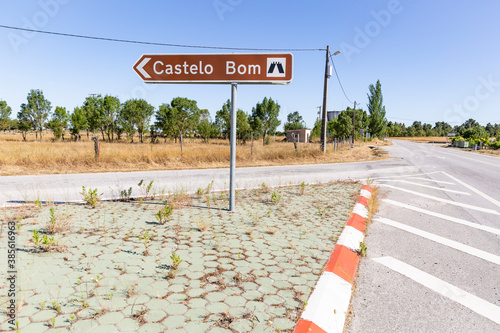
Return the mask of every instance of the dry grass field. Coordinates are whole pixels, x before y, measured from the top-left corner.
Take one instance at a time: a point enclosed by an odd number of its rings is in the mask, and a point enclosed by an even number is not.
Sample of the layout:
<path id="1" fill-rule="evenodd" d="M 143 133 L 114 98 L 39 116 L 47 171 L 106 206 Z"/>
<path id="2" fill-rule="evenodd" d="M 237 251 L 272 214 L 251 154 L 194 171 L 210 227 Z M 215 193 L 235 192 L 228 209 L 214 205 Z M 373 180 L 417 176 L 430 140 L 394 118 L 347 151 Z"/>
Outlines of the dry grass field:
<path id="1" fill-rule="evenodd" d="M 34 135 L 28 137 L 27 141 L 23 143 L 21 134 L 0 134 L 0 176 L 19 175 L 111 172 L 208 168 L 220 168 L 229 167 L 230 159 L 229 141 L 211 139 L 210 143 L 203 143 L 198 139 L 184 139 L 182 156 L 179 143 L 161 140 L 159 144 L 118 142 L 113 143 L 101 142 L 101 156 L 96 162 L 93 142 L 82 135 L 82 142 L 52 142 L 50 133 L 45 133 L 43 142 L 36 142 Z M 261 139 L 254 141 L 253 156 L 250 143 L 237 146 L 237 167 L 268 166 L 302 164 L 336 163 L 374 160 L 387 158 L 382 150 L 368 147 L 376 142 L 361 144 L 357 143 L 352 150 L 347 143 L 335 153 L 333 144 L 328 144 L 326 156 L 319 150 L 319 143 L 299 143 L 297 153 L 292 143 L 281 142 L 282 138 L 278 138 L 269 145 L 263 147 Z M 378 141 L 378 147 L 391 143 Z"/>

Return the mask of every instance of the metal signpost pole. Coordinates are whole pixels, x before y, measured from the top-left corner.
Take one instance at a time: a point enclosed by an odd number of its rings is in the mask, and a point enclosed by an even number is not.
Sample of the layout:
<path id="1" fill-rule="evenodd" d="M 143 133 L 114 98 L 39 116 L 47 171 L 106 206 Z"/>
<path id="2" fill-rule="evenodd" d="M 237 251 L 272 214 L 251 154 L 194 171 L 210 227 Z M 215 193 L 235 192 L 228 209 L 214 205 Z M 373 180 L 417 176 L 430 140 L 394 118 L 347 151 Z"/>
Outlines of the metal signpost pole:
<path id="1" fill-rule="evenodd" d="M 355 139 L 354 141 L 355 135 L 355 119 L 356 105 L 356 101 L 354 101 L 353 119 L 353 123 L 352 138 L 352 147 L 354 147 L 354 145 Z"/>
<path id="2" fill-rule="evenodd" d="M 328 85 L 329 57 L 329 45 L 327 45 L 326 54 L 325 72 L 324 83 L 323 101 L 322 110 L 322 116 L 321 139 L 321 150 L 325 153 L 326 153 L 326 149 L 327 115 L 327 105 L 328 89 Z"/>
<path id="3" fill-rule="evenodd" d="M 236 152 L 236 112 L 237 90 L 237 84 L 232 82 L 231 87 L 231 107 L 230 144 L 230 194 L 229 211 L 233 212 L 235 207 L 235 174 Z"/>

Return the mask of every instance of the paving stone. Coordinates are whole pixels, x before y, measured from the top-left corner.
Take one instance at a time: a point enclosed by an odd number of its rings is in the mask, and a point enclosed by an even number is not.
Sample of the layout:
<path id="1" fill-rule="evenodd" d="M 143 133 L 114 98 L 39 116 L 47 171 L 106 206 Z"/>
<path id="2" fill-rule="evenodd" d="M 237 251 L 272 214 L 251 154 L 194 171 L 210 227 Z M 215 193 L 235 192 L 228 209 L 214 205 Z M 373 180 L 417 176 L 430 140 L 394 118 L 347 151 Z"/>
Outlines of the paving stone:
<path id="1" fill-rule="evenodd" d="M 137 321 L 131 318 L 126 318 L 124 319 L 115 325 L 121 333 L 122 332 L 126 332 L 128 331 L 133 332 L 137 332 L 138 328 L 139 330 L 140 325 Z"/>
<path id="2" fill-rule="evenodd" d="M 230 306 L 228 307 L 236 307 L 245 305 L 247 301 L 244 297 L 240 296 L 230 296 L 226 298 L 224 302 Z"/>
<path id="3" fill-rule="evenodd" d="M 228 310 L 229 308 L 229 307 L 226 303 L 218 302 L 211 302 L 206 308 L 210 313 L 219 314 L 217 313 L 222 313 Z"/>
<path id="4" fill-rule="evenodd" d="M 38 312 L 31 317 L 32 321 L 37 322 L 45 322 L 49 320 L 49 319 L 57 316 L 57 312 L 54 310 L 50 310 L 46 309 L 48 310 L 42 310 Z"/>
<path id="5" fill-rule="evenodd" d="M 165 318 L 166 314 L 165 311 L 161 310 L 149 310 L 147 314 L 147 321 L 150 322 L 157 322 L 161 321 Z"/>
<path id="6" fill-rule="evenodd" d="M 184 294 L 179 294 L 175 293 L 177 294 L 173 294 L 167 297 L 167 300 L 171 303 L 180 303 L 186 300 L 187 298 L 188 297 Z"/>
<path id="7" fill-rule="evenodd" d="M 164 326 L 158 323 L 147 323 L 140 327 L 137 331 L 139 333 L 159 333 L 164 332 Z"/>
<path id="8" fill-rule="evenodd" d="M 219 292 L 212 292 L 205 295 L 205 299 L 210 302 L 219 302 L 224 300 L 228 297 L 227 296 L 225 293 Z"/>
<path id="9" fill-rule="evenodd" d="M 74 332 L 89 332 L 94 328 L 98 327 L 98 322 L 94 320 L 88 319 L 84 319 L 86 320 L 80 320 L 74 323 L 72 327 Z M 38 331 L 34 331 L 32 332 L 36 332 Z"/>
<path id="10" fill-rule="evenodd" d="M 198 322 L 189 322 L 184 326 L 185 332 L 194 333 L 202 333 L 207 332 L 210 327 L 210 324 L 206 323 Z"/>
<path id="11" fill-rule="evenodd" d="M 113 325 L 101 325 L 103 326 L 99 326 L 92 330 L 91 333 L 108 333 L 119 332 L 117 328 Z"/>
<path id="12" fill-rule="evenodd" d="M 170 304 L 163 310 L 169 315 L 178 315 L 183 314 L 187 311 L 187 307 L 185 305 L 181 304 Z"/>
<path id="13" fill-rule="evenodd" d="M 296 323 L 287 318 L 275 318 L 273 321 L 273 325 L 276 329 L 281 330 L 289 330 L 294 328 Z"/>
<path id="14" fill-rule="evenodd" d="M 238 319 L 233 322 L 230 327 L 236 331 L 237 332 L 249 332 L 252 330 L 253 326 L 252 322 L 246 319 Z"/>
<path id="15" fill-rule="evenodd" d="M 125 318 L 121 312 L 110 312 L 104 314 L 97 319 L 98 323 L 101 325 L 113 325 L 119 322 Z"/>
<path id="16" fill-rule="evenodd" d="M 184 326 L 186 322 L 186 317 L 183 315 L 175 315 L 171 314 L 167 311 L 169 314 L 162 322 L 163 326 L 168 330 L 172 329 L 173 328 L 179 328 Z"/>

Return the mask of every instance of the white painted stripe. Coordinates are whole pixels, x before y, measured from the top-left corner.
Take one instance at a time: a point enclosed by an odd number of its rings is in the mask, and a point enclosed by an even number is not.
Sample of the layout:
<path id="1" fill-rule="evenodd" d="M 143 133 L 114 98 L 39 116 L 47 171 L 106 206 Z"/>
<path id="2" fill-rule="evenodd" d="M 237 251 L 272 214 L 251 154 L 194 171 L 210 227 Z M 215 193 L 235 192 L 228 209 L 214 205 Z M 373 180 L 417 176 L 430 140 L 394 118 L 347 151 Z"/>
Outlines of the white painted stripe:
<path id="1" fill-rule="evenodd" d="M 470 193 L 461 191 L 454 190 L 443 188 L 432 186 L 422 184 L 408 181 L 404 180 L 384 180 L 386 181 L 390 181 L 404 183 L 418 186 L 432 189 L 441 191 L 453 193 L 458 194 L 466 195 L 470 195 Z"/>
<path id="2" fill-rule="evenodd" d="M 353 212 L 351 213 L 355 213 L 361 216 L 366 219 L 368 216 L 368 212 L 367 207 L 359 203 L 356 203 L 353 209 Z"/>
<path id="3" fill-rule="evenodd" d="M 335 274 L 328 272 L 324 272 L 320 277 L 312 294 L 309 299 L 302 315 L 302 319 L 311 321 L 322 329 L 327 332 L 343 332 L 345 320 L 350 300 L 352 285 Z"/>
<path id="4" fill-rule="evenodd" d="M 453 176 L 445 172 L 441 172 L 445 175 L 474 192 L 482 197 L 487 200 L 491 202 L 497 206 L 500 207 L 500 202 L 489 196 L 478 190 L 470 185 L 469 185 Z"/>
<path id="5" fill-rule="evenodd" d="M 472 158 L 459 155 L 461 154 L 457 154 L 446 152 L 442 152 L 445 154 L 464 159 L 466 159 L 474 161 L 476 163 L 480 163 L 496 167 L 500 167 L 500 161 L 497 163 L 491 163 L 483 161 L 479 158 L 479 156 L 483 156 L 479 154 L 477 158 Z"/>
<path id="6" fill-rule="evenodd" d="M 364 234 L 362 232 L 351 226 L 346 226 L 342 232 L 336 244 L 343 245 L 355 252 L 359 251 L 360 247 L 360 243 L 363 242 L 364 238 Z"/>
<path id="7" fill-rule="evenodd" d="M 403 175 L 389 176 L 383 177 L 379 177 L 375 178 L 378 180 L 385 179 L 390 179 L 405 178 L 419 176 L 425 176 L 433 174 L 440 173 L 440 171 L 434 171 L 436 172 L 424 173 L 413 174 Z"/>
<path id="8" fill-rule="evenodd" d="M 500 325 L 500 307 L 497 306 L 482 299 L 429 274 L 414 267 L 389 256 L 371 259 L 389 268 L 432 290 L 437 293 L 446 297 L 466 307 L 480 315 L 487 318 Z"/>
<path id="9" fill-rule="evenodd" d="M 415 177 L 411 177 L 412 179 L 419 180 L 427 181 L 437 183 L 449 185 L 456 185 L 456 184 L 451 182 L 441 181 L 436 180 L 427 178 Z"/>
<path id="10" fill-rule="evenodd" d="M 408 209 L 425 214 L 460 224 L 477 229 L 495 234 L 500 235 L 500 229 L 482 225 L 465 220 L 458 218 L 431 211 L 417 207 L 412 206 L 407 204 L 398 202 L 390 199 L 383 199 L 382 201 L 393 205 Z"/>
<path id="11" fill-rule="evenodd" d="M 391 226 L 414 234 L 449 247 L 453 248 L 457 250 L 477 257 L 495 264 L 500 265 L 500 256 L 495 255 L 452 240 L 415 228 L 392 220 L 385 218 L 376 218 L 375 221 L 383 223 Z"/>
<path id="12" fill-rule="evenodd" d="M 360 192 L 360 196 L 364 197 L 368 199 L 370 199 L 372 195 L 372 193 L 370 191 L 363 189 Z"/>
<path id="13" fill-rule="evenodd" d="M 385 184 L 380 184 L 380 186 L 382 186 L 405 192 L 423 197 L 437 201 L 457 206 L 464 208 L 480 211 L 496 215 L 500 215 L 500 213 L 494 210 L 462 203 L 449 200 L 441 198 L 410 190 Z"/>

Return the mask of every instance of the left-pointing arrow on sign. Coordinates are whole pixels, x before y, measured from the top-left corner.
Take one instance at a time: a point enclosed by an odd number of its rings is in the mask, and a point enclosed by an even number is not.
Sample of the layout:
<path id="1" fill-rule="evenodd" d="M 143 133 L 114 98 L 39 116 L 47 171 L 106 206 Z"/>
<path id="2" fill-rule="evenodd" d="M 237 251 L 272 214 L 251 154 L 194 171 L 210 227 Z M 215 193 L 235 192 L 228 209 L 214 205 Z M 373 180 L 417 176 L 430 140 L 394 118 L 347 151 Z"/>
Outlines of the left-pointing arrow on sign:
<path id="1" fill-rule="evenodd" d="M 143 67 L 152 59 L 150 58 L 144 58 L 141 62 L 136 68 L 145 78 L 151 78 L 151 76 L 145 71 Z"/>

